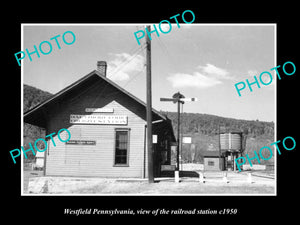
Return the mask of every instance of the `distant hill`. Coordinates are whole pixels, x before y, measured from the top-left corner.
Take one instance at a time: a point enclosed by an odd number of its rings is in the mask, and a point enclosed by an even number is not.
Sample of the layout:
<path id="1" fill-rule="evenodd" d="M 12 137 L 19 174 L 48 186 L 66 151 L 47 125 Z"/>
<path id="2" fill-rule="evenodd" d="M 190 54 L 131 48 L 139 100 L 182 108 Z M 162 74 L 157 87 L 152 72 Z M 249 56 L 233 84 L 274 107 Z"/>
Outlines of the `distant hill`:
<path id="1" fill-rule="evenodd" d="M 24 84 L 23 87 L 23 94 L 24 92 L 23 101 L 23 111 L 24 113 L 38 104 L 44 101 L 52 96 L 52 94 L 34 87 Z M 26 123 L 24 123 L 24 134 L 23 139 L 24 137 L 23 145 L 25 149 L 26 149 L 30 148 L 29 143 L 33 145 L 36 139 L 45 137 L 45 132 L 42 128 Z M 24 156 L 25 163 L 26 162 L 34 160 L 34 156 L 31 151 L 26 153 L 28 157 L 26 160 Z M 43 142 L 38 142 L 40 149 L 43 149 Z"/>
<path id="2" fill-rule="evenodd" d="M 206 114 L 194 113 L 181 113 L 181 127 L 183 136 L 191 136 L 193 145 L 184 144 L 182 147 L 182 160 L 185 162 L 203 162 L 202 152 L 208 150 L 218 150 L 218 138 L 219 126 L 223 126 L 229 129 L 239 130 L 244 132 L 247 136 L 246 148 L 245 153 L 249 153 L 250 158 L 254 150 L 258 151 L 262 147 L 268 145 L 274 141 L 274 123 L 272 122 L 254 121 L 229 118 Z M 25 112 L 41 102 L 53 96 L 53 94 L 28 85 L 24 84 L 24 112 Z M 37 139 L 45 136 L 44 130 L 38 127 L 25 123 L 24 128 L 24 141 L 23 146 L 27 149 L 29 148 L 28 143 L 33 143 Z M 177 112 L 160 112 L 168 116 L 172 121 L 175 136 L 177 133 Z M 273 163 L 273 159 L 266 161 L 261 162 L 263 163 Z M 32 154 L 27 161 L 31 161 L 35 158 Z M 39 147 L 43 150 L 43 145 Z M 173 153 L 173 158 L 175 158 Z"/>
<path id="3" fill-rule="evenodd" d="M 274 142 L 274 123 L 272 122 L 254 121 L 229 118 L 206 114 L 194 113 L 181 113 L 181 136 L 188 136 L 192 137 L 192 144 L 183 144 L 181 156 L 184 162 L 203 162 L 203 152 L 209 150 L 219 150 L 219 126 L 221 126 L 221 130 L 235 130 L 242 131 L 247 137 L 245 150 L 243 154 L 247 154 L 251 157 L 254 156 L 253 150 L 257 152 L 264 146 L 270 146 L 270 143 Z M 160 112 L 168 116 L 172 121 L 174 132 L 177 137 L 177 112 Z M 261 164 L 274 164 L 274 159 L 272 158 L 267 161 L 261 161 Z M 172 152 L 172 158 L 175 159 L 175 152 Z M 256 160 L 252 163 L 255 164 Z"/>
<path id="4" fill-rule="evenodd" d="M 32 108 L 36 105 L 45 100 L 51 97 L 52 95 L 51 93 L 44 91 L 41 90 L 37 88 L 24 84 L 24 88 L 23 91 L 24 95 L 24 99 L 23 106 L 24 106 L 23 111 L 25 112 Z"/>
<path id="5" fill-rule="evenodd" d="M 195 133 L 199 133 L 207 135 L 216 135 L 219 131 L 219 126 L 229 128 L 233 130 L 238 130 L 243 132 L 254 138 L 258 136 L 273 137 L 274 135 L 274 122 L 268 122 L 248 120 L 235 119 L 206 114 L 194 113 L 181 113 L 181 128 L 183 133 L 186 134 Z M 174 129 L 177 130 L 177 112 L 168 112 L 160 111 L 167 116 L 172 120 Z"/>

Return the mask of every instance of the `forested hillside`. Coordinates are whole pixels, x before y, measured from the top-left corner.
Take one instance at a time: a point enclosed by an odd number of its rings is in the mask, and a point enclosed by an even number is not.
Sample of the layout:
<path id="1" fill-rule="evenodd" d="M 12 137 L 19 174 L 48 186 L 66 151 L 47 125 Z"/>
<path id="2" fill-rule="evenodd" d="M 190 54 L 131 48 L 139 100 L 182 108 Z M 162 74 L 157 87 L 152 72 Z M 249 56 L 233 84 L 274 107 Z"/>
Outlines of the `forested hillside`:
<path id="1" fill-rule="evenodd" d="M 250 157 L 254 156 L 253 151 L 257 151 L 264 146 L 270 146 L 270 143 L 274 142 L 274 123 L 270 122 L 254 121 L 228 118 L 212 115 L 196 113 L 181 113 L 181 135 L 192 137 L 192 144 L 182 144 L 182 148 L 181 157 L 183 162 L 203 162 L 203 151 L 212 150 L 219 151 L 219 129 L 227 131 L 234 130 L 242 131 L 246 138 L 246 146 L 243 155 L 248 154 Z M 174 132 L 177 137 L 177 112 L 165 112 L 161 112 L 169 117 L 172 121 Z M 260 162 L 263 164 L 274 164 L 274 160 L 272 157 L 270 160 Z M 175 152 L 173 152 L 173 157 L 171 158 L 175 159 Z M 255 165 L 256 161 L 253 162 Z"/>
<path id="2" fill-rule="evenodd" d="M 229 128 L 235 130 L 239 130 L 247 134 L 251 137 L 263 136 L 268 137 L 274 137 L 274 122 L 264 122 L 256 120 L 257 121 L 243 120 L 223 117 L 205 114 L 195 113 L 181 113 L 181 129 L 184 134 L 195 133 L 200 133 L 206 135 L 216 135 L 219 131 L 219 126 Z M 173 124 L 174 130 L 177 130 L 177 112 L 166 112 L 160 111 L 167 116 L 172 120 Z"/>
<path id="3" fill-rule="evenodd" d="M 218 150 L 218 138 L 219 126 L 229 129 L 240 130 L 247 136 L 246 148 L 245 153 L 247 153 L 251 156 L 254 150 L 258 150 L 262 147 L 268 145 L 274 141 L 274 123 L 270 122 L 254 121 L 228 118 L 212 115 L 197 113 L 181 113 L 181 127 L 183 136 L 192 136 L 192 144 L 184 144 L 182 147 L 182 160 L 185 162 L 203 162 L 203 151 L 210 150 Z M 25 112 L 36 105 L 52 96 L 52 94 L 28 85 L 24 85 L 24 112 Z M 24 129 L 24 146 L 27 150 L 29 142 L 33 143 L 37 138 L 44 137 L 44 130 L 26 123 Z M 177 134 L 177 112 L 161 112 L 169 117 L 172 121 L 174 133 Z M 273 159 L 266 161 L 261 162 L 263 163 L 273 163 Z M 34 155 L 28 159 L 30 160 L 34 159 Z"/>
<path id="4" fill-rule="evenodd" d="M 23 91 L 24 95 L 23 102 L 23 111 L 24 113 L 38 104 L 44 101 L 52 96 L 53 95 L 49 93 L 36 88 L 28 85 L 24 84 L 24 88 Z M 31 125 L 27 123 L 24 123 L 24 141 L 23 145 L 26 150 L 30 147 L 29 144 L 30 143 L 34 144 L 35 140 L 41 137 L 45 137 L 44 131 L 43 129 L 36 126 Z M 31 161 L 35 158 L 34 157 L 31 151 L 27 153 L 28 157 L 26 160 L 24 156 L 25 161 Z M 43 145 L 43 143 L 39 142 L 40 145 Z M 43 149 L 43 146 L 39 146 L 42 147 L 39 149 Z"/>
<path id="5" fill-rule="evenodd" d="M 34 87 L 24 84 L 24 94 L 23 111 L 25 112 L 36 105 L 52 96 L 49 92 L 43 91 Z"/>

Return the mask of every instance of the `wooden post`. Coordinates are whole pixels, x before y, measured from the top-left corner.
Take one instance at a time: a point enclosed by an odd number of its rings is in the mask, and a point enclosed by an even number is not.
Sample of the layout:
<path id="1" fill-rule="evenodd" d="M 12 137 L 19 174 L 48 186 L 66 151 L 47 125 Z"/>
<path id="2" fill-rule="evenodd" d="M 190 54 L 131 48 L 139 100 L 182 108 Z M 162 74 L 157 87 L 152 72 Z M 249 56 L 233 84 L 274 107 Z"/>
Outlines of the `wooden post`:
<path id="1" fill-rule="evenodd" d="M 178 118 L 177 133 L 177 145 L 178 143 L 177 148 L 177 165 L 176 170 L 179 171 L 179 162 L 180 146 L 180 100 L 178 100 Z"/>
<path id="2" fill-rule="evenodd" d="M 236 161 L 235 163 L 236 155 L 236 151 L 233 156 L 233 162 L 234 170 L 233 168 L 234 172 L 236 172 Z"/>
<path id="3" fill-rule="evenodd" d="M 227 171 L 223 172 L 223 182 L 228 183 L 229 183 L 228 179 L 227 178 Z"/>
<path id="4" fill-rule="evenodd" d="M 221 137 L 220 128 L 220 124 L 219 126 L 219 168 L 221 171 L 221 145 L 220 141 Z"/>
<path id="5" fill-rule="evenodd" d="M 205 183 L 204 174 L 204 173 L 200 171 L 199 174 L 199 182 L 201 183 Z"/>
<path id="6" fill-rule="evenodd" d="M 247 175 L 248 175 L 247 180 L 247 182 L 251 184 L 252 182 L 252 175 L 250 171 Z"/>
<path id="7" fill-rule="evenodd" d="M 146 109 L 147 115 L 147 137 L 148 157 L 148 179 L 149 183 L 154 183 L 154 179 L 153 170 L 154 170 L 153 163 L 153 154 L 152 133 L 152 101 L 151 72 L 151 43 L 148 35 L 146 35 L 146 66 L 147 76 L 146 80 L 147 98 L 147 111 Z M 151 29 L 150 26 L 147 26 L 149 33 Z"/>

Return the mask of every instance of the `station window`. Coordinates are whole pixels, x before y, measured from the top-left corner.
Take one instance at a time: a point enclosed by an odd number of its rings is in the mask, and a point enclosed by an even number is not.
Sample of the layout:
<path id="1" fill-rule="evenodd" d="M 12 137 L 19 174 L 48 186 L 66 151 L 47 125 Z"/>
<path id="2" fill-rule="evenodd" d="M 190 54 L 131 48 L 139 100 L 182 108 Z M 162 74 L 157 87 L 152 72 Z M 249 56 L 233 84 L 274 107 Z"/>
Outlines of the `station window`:
<path id="1" fill-rule="evenodd" d="M 208 166 L 214 166 L 214 161 L 208 161 Z"/>
<path id="2" fill-rule="evenodd" d="M 130 134 L 129 129 L 116 129 L 115 132 L 115 160 L 114 165 L 117 166 L 128 166 L 129 164 L 128 160 L 129 152 L 129 140 Z"/>

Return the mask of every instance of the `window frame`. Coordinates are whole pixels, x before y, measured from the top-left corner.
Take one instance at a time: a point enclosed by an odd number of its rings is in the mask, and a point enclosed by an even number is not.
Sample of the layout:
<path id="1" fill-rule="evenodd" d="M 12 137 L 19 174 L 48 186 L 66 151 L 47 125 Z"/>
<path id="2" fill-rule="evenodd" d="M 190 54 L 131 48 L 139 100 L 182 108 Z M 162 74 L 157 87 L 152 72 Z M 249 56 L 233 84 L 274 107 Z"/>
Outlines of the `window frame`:
<path id="1" fill-rule="evenodd" d="M 129 167 L 129 160 L 130 144 L 130 130 L 132 129 L 128 128 L 115 128 L 114 133 L 114 147 L 113 152 L 114 150 L 113 166 L 116 167 Z M 117 133 L 119 131 L 124 131 L 122 132 L 126 131 L 127 133 L 127 149 L 126 158 L 127 156 L 126 164 L 124 164 L 116 163 L 116 153 L 117 149 L 115 148 L 117 147 L 116 144 L 117 139 L 116 141 Z"/>

